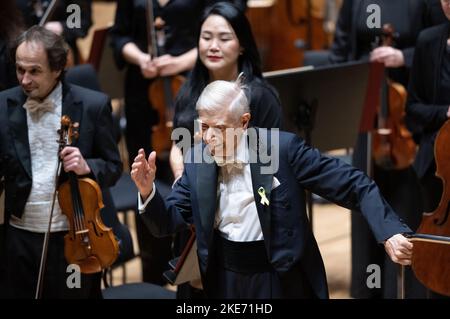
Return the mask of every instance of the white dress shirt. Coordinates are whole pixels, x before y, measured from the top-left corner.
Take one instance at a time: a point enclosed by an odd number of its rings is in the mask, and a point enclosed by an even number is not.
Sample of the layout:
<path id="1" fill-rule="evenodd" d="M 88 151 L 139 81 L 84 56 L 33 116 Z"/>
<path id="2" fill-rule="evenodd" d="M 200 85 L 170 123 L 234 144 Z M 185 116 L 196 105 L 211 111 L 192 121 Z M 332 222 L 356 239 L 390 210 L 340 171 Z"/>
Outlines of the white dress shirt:
<path id="1" fill-rule="evenodd" d="M 20 219 L 12 215 L 10 221 L 12 226 L 34 232 L 47 232 L 53 194 L 55 187 L 55 180 L 58 161 L 58 150 L 59 146 L 57 142 L 59 138 L 57 131 L 61 127 L 62 99 L 62 86 L 60 82 L 46 99 L 50 99 L 53 103 L 55 107 L 54 111 L 42 114 L 40 118 L 32 117 L 27 110 L 27 121 L 29 142 L 31 157 L 32 183 L 31 191 L 26 204 L 23 215 Z M 70 229 L 68 223 L 66 216 L 62 214 L 58 201 L 56 199 L 52 221 L 51 231 L 61 231 Z"/>
<path id="2" fill-rule="evenodd" d="M 221 236 L 228 240 L 240 242 L 262 240 L 263 236 L 255 202 L 253 191 L 251 173 L 248 157 L 247 138 L 245 133 L 240 140 L 236 150 L 236 156 L 222 164 L 220 161 L 216 161 L 220 167 L 218 179 L 218 205 L 216 213 L 214 227 L 219 230 Z"/>

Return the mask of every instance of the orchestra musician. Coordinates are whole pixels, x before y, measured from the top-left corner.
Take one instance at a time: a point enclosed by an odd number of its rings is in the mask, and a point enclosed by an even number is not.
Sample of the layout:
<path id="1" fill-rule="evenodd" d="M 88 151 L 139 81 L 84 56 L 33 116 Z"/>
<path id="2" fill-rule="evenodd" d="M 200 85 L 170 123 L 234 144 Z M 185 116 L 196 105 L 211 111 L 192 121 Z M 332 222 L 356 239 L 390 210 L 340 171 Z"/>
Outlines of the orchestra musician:
<path id="1" fill-rule="evenodd" d="M 116 143 L 111 133 L 112 119 L 109 98 L 104 94 L 64 82 L 64 69 L 67 57 L 67 46 L 62 37 L 42 27 L 33 26 L 17 38 L 15 49 L 15 62 L 18 81 L 20 85 L 0 93 L 0 155 L 5 182 L 5 222 L 6 228 L 5 255 L 1 262 L 6 264 L 6 293 L 8 298 L 31 298 L 35 296 L 44 237 L 49 219 L 53 195 L 56 187 L 56 171 L 59 155 L 62 161 L 63 169 L 58 182 L 64 181 L 67 172 L 73 172 L 80 176 L 92 178 L 102 187 L 112 186 L 121 174 L 122 165 Z M 47 269 L 44 277 L 43 298 L 100 298 L 100 273 L 88 275 L 81 274 L 81 284 L 79 289 L 70 289 L 66 282 L 71 272 L 67 272 L 67 263 L 64 256 L 64 237 L 69 227 L 67 219 L 56 202 L 52 220 L 47 260 Z M 67 115 L 74 121 L 80 123 L 79 138 L 74 146 L 67 146 L 58 154 L 58 131 L 62 115 Z"/>

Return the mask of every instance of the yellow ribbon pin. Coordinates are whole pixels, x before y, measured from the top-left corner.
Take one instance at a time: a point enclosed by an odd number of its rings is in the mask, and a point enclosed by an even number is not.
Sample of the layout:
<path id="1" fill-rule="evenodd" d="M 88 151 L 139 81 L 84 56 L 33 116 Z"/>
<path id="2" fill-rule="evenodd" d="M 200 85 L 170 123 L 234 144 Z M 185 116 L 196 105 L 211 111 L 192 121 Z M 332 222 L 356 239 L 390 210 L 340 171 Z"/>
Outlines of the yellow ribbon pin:
<path id="1" fill-rule="evenodd" d="M 261 201 L 259 202 L 263 205 L 269 205 L 269 201 L 267 197 L 266 196 L 265 189 L 262 187 L 261 186 L 258 190 L 258 193 L 261 197 Z"/>

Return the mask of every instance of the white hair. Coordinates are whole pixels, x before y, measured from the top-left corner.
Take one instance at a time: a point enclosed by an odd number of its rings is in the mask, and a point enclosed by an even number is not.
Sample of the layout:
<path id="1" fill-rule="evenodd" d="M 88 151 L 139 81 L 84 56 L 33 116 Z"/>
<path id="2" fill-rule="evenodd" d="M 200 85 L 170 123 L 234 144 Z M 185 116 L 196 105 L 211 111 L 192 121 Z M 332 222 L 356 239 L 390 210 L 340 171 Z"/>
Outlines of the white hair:
<path id="1" fill-rule="evenodd" d="M 217 114 L 227 112 L 227 114 L 232 120 L 237 122 L 244 113 L 250 113 L 249 101 L 244 90 L 248 90 L 246 86 L 242 84 L 241 74 L 236 81 L 232 82 L 220 80 L 212 82 L 205 87 L 197 101 L 196 108 L 197 112 L 205 112 L 209 114 Z"/>

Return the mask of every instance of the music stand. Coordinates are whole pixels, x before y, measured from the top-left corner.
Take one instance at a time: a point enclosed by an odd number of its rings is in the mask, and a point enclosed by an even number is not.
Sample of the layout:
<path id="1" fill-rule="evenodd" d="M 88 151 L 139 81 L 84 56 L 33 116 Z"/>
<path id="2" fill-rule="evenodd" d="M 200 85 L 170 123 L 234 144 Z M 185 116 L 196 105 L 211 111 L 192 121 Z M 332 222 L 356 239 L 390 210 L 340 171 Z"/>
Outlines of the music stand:
<path id="1" fill-rule="evenodd" d="M 351 62 L 342 64 L 322 66 L 315 68 L 309 67 L 290 69 L 265 73 L 266 80 L 278 91 L 282 105 L 284 118 L 283 129 L 301 135 L 309 145 L 316 147 L 322 152 L 338 149 L 355 147 L 358 132 L 366 132 L 372 129 L 370 123 L 373 123 L 376 110 L 376 100 L 367 97 L 372 96 L 373 92 L 377 92 L 377 88 L 372 86 L 368 89 L 369 82 L 376 83 L 382 72 L 373 72 L 380 67 L 364 62 Z M 311 194 L 308 194 L 308 207 L 310 222 L 312 226 L 312 202 Z M 372 81 L 374 74 L 377 78 Z"/>

